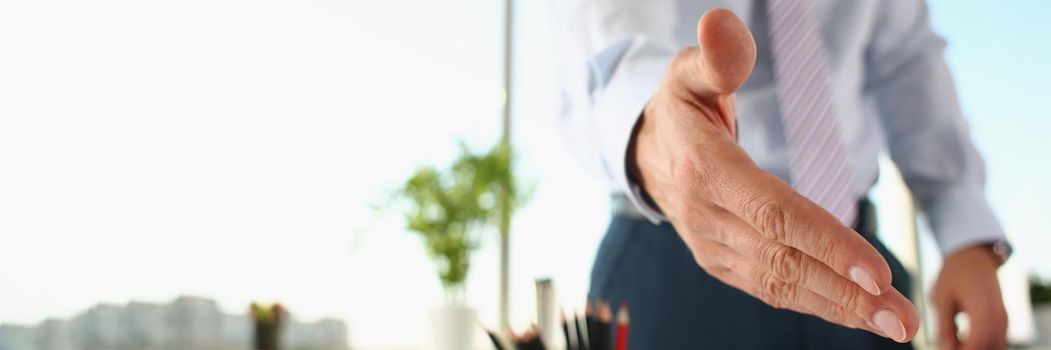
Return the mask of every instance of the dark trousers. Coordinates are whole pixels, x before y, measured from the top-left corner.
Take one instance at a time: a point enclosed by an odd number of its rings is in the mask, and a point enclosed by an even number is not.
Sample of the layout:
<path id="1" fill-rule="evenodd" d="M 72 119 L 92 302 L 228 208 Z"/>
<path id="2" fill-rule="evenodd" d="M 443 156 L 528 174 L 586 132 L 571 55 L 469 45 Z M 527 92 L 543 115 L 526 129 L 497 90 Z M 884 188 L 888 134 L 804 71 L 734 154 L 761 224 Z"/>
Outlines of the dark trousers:
<path id="1" fill-rule="evenodd" d="M 827 322 L 819 318 L 790 311 L 776 309 L 712 277 L 699 267 L 686 247 L 670 224 L 654 225 L 644 220 L 620 216 L 613 219 L 601 244 L 591 275 L 590 299 L 609 300 L 614 306 L 624 302 L 628 307 L 630 316 L 629 350 L 711 349 L 912 349 L 910 344 L 900 344 L 865 331 L 850 329 Z M 910 288 L 908 275 L 896 258 L 875 238 L 875 225 L 857 228 L 883 254 L 892 268 L 894 287 L 908 296 Z"/>

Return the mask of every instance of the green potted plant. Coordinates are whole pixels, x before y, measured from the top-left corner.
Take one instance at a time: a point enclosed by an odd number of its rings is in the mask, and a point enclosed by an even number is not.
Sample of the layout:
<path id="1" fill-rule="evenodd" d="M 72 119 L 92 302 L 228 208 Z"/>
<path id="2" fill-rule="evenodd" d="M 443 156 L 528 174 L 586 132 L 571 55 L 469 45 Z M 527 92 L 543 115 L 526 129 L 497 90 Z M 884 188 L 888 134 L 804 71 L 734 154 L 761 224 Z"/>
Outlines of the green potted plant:
<path id="1" fill-rule="evenodd" d="M 520 200 L 512 170 L 513 161 L 510 146 L 500 143 L 484 154 L 474 154 L 462 143 L 460 154 L 449 168 L 440 170 L 432 166 L 420 167 L 394 195 L 404 215 L 409 230 L 419 236 L 428 255 L 436 265 L 437 275 L 445 293 L 445 305 L 431 312 L 432 330 L 435 337 L 435 348 L 439 350 L 458 350 L 471 348 L 476 313 L 465 301 L 465 284 L 471 264 L 471 254 L 479 248 L 486 232 L 495 232 L 503 215 L 509 215 L 519 204 Z"/>
<path id="2" fill-rule="evenodd" d="M 1051 280 L 1043 280 L 1034 274 L 1029 277 L 1029 293 L 1036 323 L 1037 331 L 1042 339 L 1042 343 L 1047 344 L 1051 344 Z"/>
<path id="3" fill-rule="evenodd" d="M 250 310 L 250 316 L 252 320 L 254 332 L 253 345 L 253 349 L 260 350 L 281 350 L 281 334 L 286 313 L 283 307 L 279 304 L 274 304 L 269 306 L 252 302 Z"/>

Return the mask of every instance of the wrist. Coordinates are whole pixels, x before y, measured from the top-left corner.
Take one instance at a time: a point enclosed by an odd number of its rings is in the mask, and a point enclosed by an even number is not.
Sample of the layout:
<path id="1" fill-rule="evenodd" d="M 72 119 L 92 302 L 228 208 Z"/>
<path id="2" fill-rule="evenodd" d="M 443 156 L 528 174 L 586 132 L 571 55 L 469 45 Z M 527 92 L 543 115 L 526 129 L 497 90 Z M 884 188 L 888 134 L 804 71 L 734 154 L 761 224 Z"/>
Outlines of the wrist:
<path id="1" fill-rule="evenodd" d="M 1002 240 L 998 240 L 980 245 L 985 248 L 988 253 L 991 254 L 998 267 L 1003 265 L 1008 260 L 1012 253 L 1012 248 L 1008 242 Z"/>
<path id="2" fill-rule="evenodd" d="M 980 244 L 960 249 L 947 256 L 945 260 L 947 264 L 959 260 L 965 260 L 973 262 L 980 262 L 987 263 L 995 269 L 1002 265 L 1006 259 L 1006 255 L 1000 253 L 997 243 L 988 243 L 986 244 Z"/>
<path id="3" fill-rule="evenodd" d="M 629 182 L 633 182 L 641 186 L 641 173 L 638 162 L 638 147 L 640 136 L 640 130 L 645 118 L 645 112 L 639 114 L 639 116 L 631 132 L 626 154 L 625 165 Z"/>
<path id="4" fill-rule="evenodd" d="M 632 131 L 628 146 L 625 162 L 629 182 L 633 183 L 639 187 L 642 199 L 645 203 L 660 213 L 660 208 L 653 199 L 645 183 L 640 160 L 643 159 L 642 155 L 646 154 L 644 150 L 650 149 L 653 135 L 652 126 L 647 126 L 647 114 L 652 114 L 647 112 L 650 108 L 652 102 L 647 104 L 643 111 L 639 116 L 637 121 Z"/>

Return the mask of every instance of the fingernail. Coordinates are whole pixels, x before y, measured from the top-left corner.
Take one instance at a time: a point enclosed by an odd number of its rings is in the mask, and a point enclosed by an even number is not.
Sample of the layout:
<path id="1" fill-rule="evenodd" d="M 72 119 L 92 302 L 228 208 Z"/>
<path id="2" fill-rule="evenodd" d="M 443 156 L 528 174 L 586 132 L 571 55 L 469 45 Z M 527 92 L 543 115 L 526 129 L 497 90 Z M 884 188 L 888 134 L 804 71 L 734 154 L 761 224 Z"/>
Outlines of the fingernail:
<path id="1" fill-rule="evenodd" d="M 880 289 L 869 273 L 860 267 L 854 266 L 849 269 L 848 274 L 852 281 L 854 282 L 871 294 L 876 295 L 880 295 L 881 293 Z"/>
<path id="2" fill-rule="evenodd" d="M 896 341 L 900 342 L 904 341 L 906 335 L 903 324 L 899 318 L 890 309 L 883 309 L 876 312 L 873 317 L 873 322 L 880 331 L 886 336 Z"/>

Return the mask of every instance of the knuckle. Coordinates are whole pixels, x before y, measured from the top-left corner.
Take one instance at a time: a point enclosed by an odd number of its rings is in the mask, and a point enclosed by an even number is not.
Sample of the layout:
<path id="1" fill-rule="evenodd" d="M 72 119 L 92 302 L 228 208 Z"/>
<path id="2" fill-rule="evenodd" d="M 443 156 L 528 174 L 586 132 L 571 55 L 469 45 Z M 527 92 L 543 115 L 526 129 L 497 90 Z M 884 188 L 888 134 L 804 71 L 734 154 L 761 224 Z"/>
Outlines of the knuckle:
<path id="1" fill-rule="evenodd" d="M 797 284 L 801 282 L 802 261 L 803 255 L 797 250 L 785 246 L 774 244 L 770 244 L 771 248 L 766 248 L 768 258 L 768 262 L 771 266 L 772 270 L 779 278 L 787 283 Z"/>
<path id="2" fill-rule="evenodd" d="M 837 261 L 836 255 L 841 251 L 846 251 L 837 244 L 833 244 L 834 240 L 826 243 L 818 245 L 817 250 L 817 258 L 823 261 L 828 262 L 833 262 Z M 813 232 L 810 230 L 803 230 L 807 232 Z"/>
<path id="3" fill-rule="evenodd" d="M 863 310 L 865 305 L 864 303 L 867 297 L 868 292 L 862 292 L 861 288 L 857 286 L 851 286 L 848 288 L 843 288 L 842 292 L 837 300 L 838 304 L 847 309 L 854 310 Z"/>
<path id="4" fill-rule="evenodd" d="M 703 234 L 707 232 L 708 221 L 704 214 L 697 207 L 689 207 L 684 209 L 683 214 L 683 223 L 687 228 L 690 231 L 689 234 Z"/>
<path id="5" fill-rule="evenodd" d="M 765 276 L 762 281 L 762 286 L 760 290 L 762 294 L 761 299 L 772 307 L 780 309 L 786 308 L 794 297 L 795 291 L 793 286 L 772 276 Z"/>
<path id="6" fill-rule="evenodd" d="M 756 197 L 746 202 L 746 207 L 750 209 L 745 212 L 752 214 L 752 222 L 759 226 L 757 228 L 766 238 L 781 242 L 784 241 L 786 233 L 785 229 L 786 223 L 786 211 L 780 203 L 768 197 Z"/>
<path id="7" fill-rule="evenodd" d="M 684 87 L 682 79 L 690 77 L 694 67 L 693 67 L 698 50 L 696 47 L 688 47 L 680 50 L 675 54 L 667 71 L 668 82 L 672 83 L 672 86 L 680 88 Z"/>

